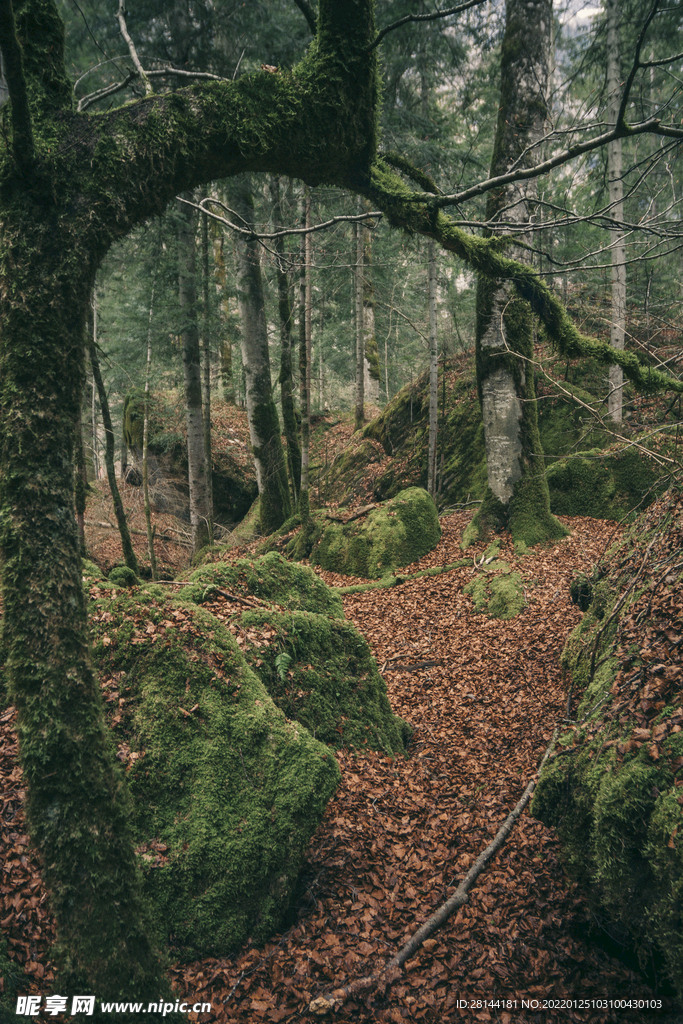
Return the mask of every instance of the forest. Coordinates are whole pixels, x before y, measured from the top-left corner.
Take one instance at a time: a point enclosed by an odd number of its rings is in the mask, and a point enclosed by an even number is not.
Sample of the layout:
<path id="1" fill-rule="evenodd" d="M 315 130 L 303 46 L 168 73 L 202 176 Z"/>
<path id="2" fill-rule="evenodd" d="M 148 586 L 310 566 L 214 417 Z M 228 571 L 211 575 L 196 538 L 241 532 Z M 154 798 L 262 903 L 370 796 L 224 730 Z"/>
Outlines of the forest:
<path id="1" fill-rule="evenodd" d="M 683 139 L 683 7 L 658 0 L 465 0 L 454 7 L 424 0 L 166 0 L 0 0 L 0 797 L 0 1018 L 248 1022 L 320 1019 L 384 1021 L 680 1021 L 683 996 L 683 791 L 681 397 L 681 143 Z"/>

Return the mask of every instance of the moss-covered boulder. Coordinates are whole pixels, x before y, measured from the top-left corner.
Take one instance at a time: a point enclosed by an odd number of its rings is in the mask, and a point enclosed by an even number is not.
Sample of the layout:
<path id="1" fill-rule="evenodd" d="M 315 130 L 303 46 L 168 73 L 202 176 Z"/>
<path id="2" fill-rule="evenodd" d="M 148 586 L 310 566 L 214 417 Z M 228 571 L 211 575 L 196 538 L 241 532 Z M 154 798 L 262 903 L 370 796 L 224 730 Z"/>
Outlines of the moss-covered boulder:
<path id="1" fill-rule="evenodd" d="M 228 955 L 250 936 L 260 942 L 283 924 L 305 851 L 341 776 L 333 753 L 298 724 L 287 720 L 246 662 L 229 630 L 203 607 L 164 598 L 160 586 L 127 590 L 91 582 L 95 658 L 120 761 L 124 763 L 134 804 L 133 829 L 146 889 L 159 932 L 180 956 Z"/>
<path id="2" fill-rule="evenodd" d="M 508 566 L 501 571 L 490 573 L 480 572 L 475 579 L 463 588 L 463 592 L 472 597 L 475 612 L 485 613 L 490 617 L 505 620 L 513 618 L 523 610 L 525 603 L 521 574 L 511 571 Z"/>
<path id="3" fill-rule="evenodd" d="M 597 448 L 557 460 L 547 468 L 547 476 L 552 511 L 557 514 L 570 516 L 583 515 L 598 518 L 619 520 L 632 513 L 635 508 L 649 503 L 654 496 L 653 486 L 660 475 L 656 463 L 644 457 L 634 449 L 601 451 Z"/>
<path id="4" fill-rule="evenodd" d="M 249 639 L 244 649 L 245 657 L 256 669 L 275 703 L 287 717 L 301 723 L 319 740 L 334 747 L 349 746 L 399 753 L 404 751 L 411 731 L 407 723 L 392 713 L 384 683 L 365 639 L 351 623 L 309 612 L 287 613 L 245 612 L 240 621 Z"/>
<path id="5" fill-rule="evenodd" d="M 244 657 L 261 678 L 274 701 L 287 718 L 300 722 L 318 739 L 336 748 L 342 745 L 383 750 L 389 753 L 403 753 L 411 728 L 391 711 L 385 686 L 366 640 L 353 625 L 345 620 L 340 596 L 309 568 L 288 561 L 274 551 L 254 559 L 208 565 L 190 574 L 182 596 L 205 606 L 220 617 L 231 595 L 256 597 L 264 607 L 242 612 L 232 619 Z"/>
<path id="6" fill-rule="evenodd" d="M 642 965 L 661 964 L 683 1001 L 683 675 L 680 666 L 680 645 L 683 641 L 683 582 L 679 555 L 683 542 L 683 501 L 672 493 L 641 517 L 618 549 L 608 553 L 591 580 L 592 601 L 580 624 L 568 639 L 562 662 L 580 699 L 575 727 L 561 737 L 559 749 L 543 770 L 533 799 L 532 814 L 558 830 L 569 871 L 586 887 L 597 920 L 626 946 L 634 947 Z"/>
<path id="7" fill-rule="evenodd" d="M 305 610 L 339 618 L 345 617 L 340 596 L 310 569 L 290 561 L 273 551 L 253 559 L 242 559 L 231 562 L 221 561 L 203 566 L 186 575 L 183 593 L 185 598 L 201 604 L 209 601 L 221 591 L 228 591 L 237 595 L 251 595 L 270 602 L 288 610 Z"/>
<path id="8" fill-rule="evenodd" d="M 311 562 L 333 572 L 372 579 L 380 578 L 394 568 L 408 565 L 433 549 L 439 541 L 441 533 L 436 507 L 427 492 L 420 488 L 414 487 L 400 492 L 397 496 L 365 516 L 346 523 L 327 521 L 310 554 Z"/>

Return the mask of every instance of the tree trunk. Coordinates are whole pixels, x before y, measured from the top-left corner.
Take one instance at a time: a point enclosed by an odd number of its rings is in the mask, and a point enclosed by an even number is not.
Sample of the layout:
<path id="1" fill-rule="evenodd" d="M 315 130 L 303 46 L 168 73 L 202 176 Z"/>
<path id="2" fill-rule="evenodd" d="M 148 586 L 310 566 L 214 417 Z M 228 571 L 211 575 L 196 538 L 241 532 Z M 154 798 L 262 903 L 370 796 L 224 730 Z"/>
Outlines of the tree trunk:
<path id="1" fill-rule="evenodd" d="M 177 203 L 177 228 L 179 303 L 182 320 L 181 332 L 187 435 L 187 445 L 191 538 L 193 555 L 210 542 L 211 532 L 211 511 L 209 503 L 208 475 L 206 462 L 202 400 L 200 341 L 198 323 L 196 278 L 196 250 L 195 237 L 196 219 L 194 210 L 179 199 Z M 182 197 L 191 201 L 192 194 L 185 192 Z"/>
<path id="2" fill-rule="evenodd" d="M 97 388 L 105 435 L 105 465 L 116 519 L 121 539 L 123 556 L 126 566 L 138 575 L 137 559 L 133 548 L 123 505 L 116 479 L 115 468 L 115 443 L 113 427 L 108 403 L 108 399 L 101 374 L 97 352 L 97 336 L 95 299 L 93 295 L 93 301 L 90 308 L 89 326 L 90 356 L 94 382 Z"/>
<path id="3" fill-rule="evenodd" d="M 372 273 L 372 242 L 374 226 L 371 222 L 364 222 L 363 227 L 363 344 L 364 401 L 376 407 L 379 403 L 380 369 L 375 324 L 375 303 Z M 370 205 L 365 199 L 363 205 L 367 211 L 371 209 Z"/>
<path id="4" fill-rule="evenodd" d="M 262 533 L 268 535 L 278 528 L 291 514 L 289 490 L 277 411 L 272 395 L 270 364 L 258 240 L 236 234 L 238 300 L 242 327 L 241 347 L 250 435 L 260 499 L 260 522 Z M 242 178 L 230 186 L 231 204 L 240 218 L 239 223 L 253 230 L 254 224 L 253 199 L 248 178 Z"/>
<path id="5" fill-rule="evenodd" d="M 611 298 L 610 343 L 615 349 L 623 349 L 625 344 L 626 302 L 626 257 L 623 231 L 620 225 L 624 219 L 622 140 L 617 139 L 608 144 L 607 150 L 610 217 L 619 224 L 610 229 L 611 261 Z M 620 53 L 619 37 L 620 19 L 620 0 L 607 0 L 607 78 L 608 110 L 607 119 L 610 126 L 616 124 L 621 98 Z M 619 365 L 611 365 L 609 371 L 608 414 L 615 423 L 621 423 L 623 402 L 623 371 Z"/>
<path id="6" fill-rule="evenodd" d="M 202 267 L 202 303 L 203 309 L 201 347 L 202 395 L 203 429 L 206 472 L 207 502 L 209 513 L 208 525 L 209 529 L 209 543 L 213 545 L 213 497 L 211 431 L 211 361 L 210 328 L 208 216 L 204 212 L 201 216 Z"/>
<path id="7" fill-rule="evenodd" d="M 292 330 L 293 314 L 289 282 L 284 258 L 285 252 L 283 237 L 277 237 L 274 242 L 278 291 L 278 304 L 280 327 L 281 357 L 279 379 L 284 429 L 287 449 L 287 457 L 293 502 L 293 507 L 296 507 L 301 485 L 301 448 L 299 444 L 298 429 L 294 399 L 292 347 Z M 284 219 L 278 177 L 274 175 L 271 179 L 271 194 L 274 207 L 274 219 L 276 231 L 282 228 Z"/>
<path id="8" fill-rule="evenodd" d="M 482 408 L 488 470 L 488 491 L 470 532 L 482 536 L 509 525 L 514 541 L 529 545 L 561 536 L 566 532 L 551 513 L 538 426 L 533 369 L 527 360 L 533 359 L 534 324 L 530 306 L 518 297 L 511 281 L 480 277 L 477 292 L 476 364 L 479 395 Z M 533 162 L 533 153 L 524 152 L 542 138 L 546 119 L 552 14 L 552 0 L 508 0 L 501 60 L 501 100 L 490 176 L 506 172 L 511 166 Z M 531 220 L 535 187 L 524 180 L 488 193 L 487 219 L 494 220 L 501 215 L 521 228 Z"/>
<path id="9" fill-rule="evenodd" d="M 438 418 L 438 354 L 436 294 L 437 278 L 437 270 L 434 241 L 430 239 L 428 243 L 428 294 L 429 316 L 429 345 L 430 367 L 428 463 L 428 472 L 427 491 L 435 501 L 436 497 L 437 432 Z"/>
<path id="10" fill-rule="evenodd" d="M 354 231 L 356 243 L 356 260 L 354 274 L 355 316 L 356 362 L 355 401 L 355 430 L 361 430 L 365 422 L 364 408 L 365 396 L 364 392 L 365 374 L 365 336 L 363 290 L 364 256 L 363 231 L 362 223 L 358 221 L 354 223 Z M 360 198 L 358 204 L 358 212 L 362 212 Z"/>
<path id="11" fill-rule="evenodd" d="M 303 523 L 307 523 L 310 517 L 309 478 L 310 436 L 310 412 L 311 406 L 310 383 L 311 378 L 310 363 L 310 278 L 308 270 L 308 262 L 310 258 L 310 249 L 307 243 L 307 235 L 303 235 L 301 243 L 301 266 L 299 280 L 299 365 L 300 387 L 301 423 L 301 473 L 298 511 Z M 302 201 L 301 223 L 303 227 L 310 227 L 311 216 L 309 195 L 305 189 Z"/>
<path id="12" fill-rule="evenodd" d="M 154 306 L 154 299 L 156 280 L 156 275 L 152 283 L 149 311 L 143 413 L 142 472 L 143 499 L 148 547 L 152 576 L 152 580 L 156 581 L 158 577 L 154 540 L 154 531 L 151 520 L 151 509 L 149 491 L 149 465 L 148 452 L 149 430 L 149 403 L 150 381 L 152 358 L 152 326 Z"/>

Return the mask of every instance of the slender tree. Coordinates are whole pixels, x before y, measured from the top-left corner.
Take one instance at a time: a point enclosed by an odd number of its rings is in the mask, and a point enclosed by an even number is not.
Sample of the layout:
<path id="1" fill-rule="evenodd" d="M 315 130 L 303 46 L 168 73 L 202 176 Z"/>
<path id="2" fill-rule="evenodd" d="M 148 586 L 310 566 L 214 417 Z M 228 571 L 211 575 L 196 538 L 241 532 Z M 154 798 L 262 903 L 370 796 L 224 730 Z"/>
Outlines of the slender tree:
<path id="1" fill-rule="evenodd" d="M 274 241 L 278 295 L 278 307 L 280 326 L 280 337 L 281 355 L 279 379 L 283 420 L 286 441 L 288 466 L 294 507 L 296 506 L 301 485 L 301 447 L 299 443 L 298 429 L 294 399 L 292 341 L 293 312 L 289 279 L 286 268 L 284 238 L 279 234 Z M 270 186 L 276 230 L 284 225 L 284 219 L 279 178 L 271 175 Z"/>
<path id="2" fill-rule="evenodd" d="M 434 240 L 430 239 L 428 243 L 428 294 L 429 328 L 429 371 L 430 375 L 429 406 L 428 467 L 428 478 L 427 489 L 432 498 L 436 498 L 437 435 L 438 423 L 438 347 L 437 324 L 437 270 Z"/>
<path id="3" fill-rule="evenodd" d="M 97 348 L 97 312 L 94 295 L 89 311 L 89 324 L 90 358 L 94 382 L 97 389 L 105 433 L 105 466 L 116 519 L 121 541 L 124 560 L 127 566 L 137 575 L 138 565 L 131 539 L 124 508 L 116 478 L 115 467 L 115 441 L 107 394 L 101 372 Z"/>
<path id="4" fill-rule="evenodd" d="M 377 45 L 371 0 L 319 0 L 315 44 L 292 70 L 258 71 L 235 81 L 203 81 L 170 94 L 152 95 L 99 114 L 74 112 L 72 89 L 65 71 L 63 27 L 53 0 L 17 0 L 16 17 L 10 0 L 0 0 L 0 40 L 10 101 L 6 122 L 7 144 L 0 154 L 0 571 L 4 609 L 3 636 L 10 696 L 16 707 L 31 840 L 40 855 L 63 954 L 60 992 L 96 992 L 101 999 L 157 1001 L 166 989 L 144 900 L 131 836 L 129 795 L 104 722 L 101 694 L 92 668 L 74 504 L 74 440 L 85 375 L 85 334 L 88 306 L 97 270 L 110 246 L 169 204 L 178 193 L 223 177 L 255 171 L 285 174 L 356 191 L 384 210 L 390 223 L 433 237 L 478 272 L 513 281 L 565 355 L 589 354 L 606 365 L 616 361 L 639 387 L 683 390 L 683 385 L 627 354 L 581 336 L 534 270 L 499 253 L 499 240 L 473 237 L 454 224 L 439 207 L 463 199 L 414 192 L 377 153 Z M 683 136 L 678 127 L 646 122 L 629 130 Z M 474 187 L 478 195 L 493 186 L 483 182 Z M 150 1013 L 147 1022 L 169 1018 Z"/>
<path id="5" fill-rule="evenodd" d="M 238 299 L 242 329 L 241 341 L 243 370 L 245 375 L 246 403 L 252 449 L 260 498 L 260 523 L 262 532 L 267 535 L 278 528 L 289 517 L 291 506 L 284 454 L 282 448 L 279 419 L 272 393 L 271 371 L 260 260 L 260 248 L 256 236 L 246 237 L 241 233 L 236 233 Z M 249 179 L 245 176 L 233 182 L 230 187 L 231 203 L 239 217 L 241 225 L 254 230 L 253 196 Z"/>
<path id="6" fill-rule="evenodd" d="M 608 184 L 610 213 L 615 225 L 610 229 L 611 266 L 611 296 L 610 343 L 615 348 L 623 350 L 625 343 L 626 305 L 626 255 L 623 229 L 624 213 L 624 200 L 622 138 L 617 138 L 608 143 L 607 152 Z M 616 126 L 621 102 L 620 49 L 619 39 L 620 17 L 620 0 L 607 0 L 607 87 L 608 123 Z M 623 394 L 623 373 L 620 366 L 613 364 L 609 369 L 608 414 L 615 423 L 622 422 Z"/>

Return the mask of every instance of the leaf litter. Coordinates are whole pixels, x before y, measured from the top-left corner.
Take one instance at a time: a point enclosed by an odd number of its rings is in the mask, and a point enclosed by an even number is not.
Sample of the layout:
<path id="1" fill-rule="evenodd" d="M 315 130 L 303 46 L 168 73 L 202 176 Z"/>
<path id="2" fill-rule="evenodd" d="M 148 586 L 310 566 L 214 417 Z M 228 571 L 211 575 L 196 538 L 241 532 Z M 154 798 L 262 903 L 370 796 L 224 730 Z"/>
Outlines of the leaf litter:
<path id="1" fill-rule="evenodd" d="M 170 973 L 179 998 L 211 1003 L 211 1011 L 189 1019 L 239 1024 L 302 1020 L 311 999 L 378 970 L 455 890 L 523 793 L 565 708 L 566 692 L 558 661 L 565 639 L 582 615 L 569 599 L 569 581 L 579 572 L 589 573 L 615 535 L 615 524 L 584 518 L 565 519 L 573 534 L 552 546 L 517 557 L 505 542 L 499 553 L 524 579 L 525 608 L 519 616 L 504 622 L 476 613 L 463 588 L 479 570 L 470 564 L 394 586 L 343 595 L 346 614 L 366 636 L 384 676 L 394 711 L 411 722 L 414 730 L 409 757 L 393 759 L 377 752 L 338 751 L 343 780 L 312 842 L 288 929 L 259 949 L 249 945 L 233 957 L 175 964 Z M 334 1016 L 334 1021 L 487 1021 L 524 1024 L 558 1021 L 651 1021 L 654 1012 L 609 1008 L 609 999 L 651 999 L 656 995 L 642 977 L 586 939 L 592 923 L 587 902 L 562 870 L 560 847 L 552 832 L 525 812 L 500 852 L 480 876 L 467 902 L 420 950 L 387 986 L 345 1003 Z M 48 952 L 55 935 L 35 857 L 26 841 L 12 708 L 1 714 L 2 877 L 0 921 L 11 958 L 27 975 L 22 991 L 46 992 L 54 974 Z M 448 565 L 462 558 L 459 542 L 470 515 L 458 512 L 442 519 L 443 536 L 436 549 L 401 574 Z M 320 576 L 333 586 L 365 582 L 320 571 Z M 542 1008 L 547 1000 L 585 1001 L 585 1007 Z M 467 551 L 481 561 L 486 544 Z"/>

